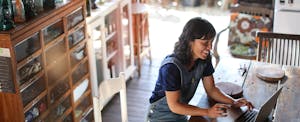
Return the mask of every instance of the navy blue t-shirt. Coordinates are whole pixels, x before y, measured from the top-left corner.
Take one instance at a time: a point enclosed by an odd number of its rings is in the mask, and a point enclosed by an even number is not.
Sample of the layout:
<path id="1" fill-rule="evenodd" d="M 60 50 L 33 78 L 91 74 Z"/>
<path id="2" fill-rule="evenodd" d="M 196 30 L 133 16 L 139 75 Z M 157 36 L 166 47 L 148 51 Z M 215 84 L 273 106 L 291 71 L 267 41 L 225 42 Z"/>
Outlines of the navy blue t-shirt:
<path id="1" fill-rule="evenodd" d="M 165 91 L 173 91 L 180 90 L 181 84 L 181 79 L 180 72 L 176 65 L 171 63 L 167 63 L 169 64 L 166 64 L 161 67 L 160 66 L 159 72 L 158 79 L 156 83 L 155 88 L 150 99 L 150 103 L 152 103 L 156 101 L 165 96 Z M 203 77 L 211 75 L 214 73 L 214 69 L 212 65 L 211 61 L 209 61 L 207 66 L 206 66 L 202 75 Z M 198 63 L 201 63 L 206 62 L 200 59 L 199 59 L 197 61 L 196 59 L 194 66 L 197 66 Z"/>

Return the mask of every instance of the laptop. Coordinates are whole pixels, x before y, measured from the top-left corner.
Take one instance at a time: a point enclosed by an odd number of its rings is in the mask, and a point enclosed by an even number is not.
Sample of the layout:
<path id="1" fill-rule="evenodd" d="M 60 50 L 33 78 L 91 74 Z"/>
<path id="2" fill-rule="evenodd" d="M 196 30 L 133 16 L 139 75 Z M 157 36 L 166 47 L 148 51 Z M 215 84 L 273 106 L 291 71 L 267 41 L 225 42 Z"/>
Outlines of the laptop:
<path id="1" fill-rule="evenodd" d="M 251 111 L 246 111 L 234 121 L 237 122 L 260 122 L 267 121 L 270 114 L 275 107 L 276 103 L 277 103 L 277 99 L 281 92 L 282 88 L 283 87 L 281 87 L 263 104 L 259 110 L 255 109 L 254 109 Z"/>

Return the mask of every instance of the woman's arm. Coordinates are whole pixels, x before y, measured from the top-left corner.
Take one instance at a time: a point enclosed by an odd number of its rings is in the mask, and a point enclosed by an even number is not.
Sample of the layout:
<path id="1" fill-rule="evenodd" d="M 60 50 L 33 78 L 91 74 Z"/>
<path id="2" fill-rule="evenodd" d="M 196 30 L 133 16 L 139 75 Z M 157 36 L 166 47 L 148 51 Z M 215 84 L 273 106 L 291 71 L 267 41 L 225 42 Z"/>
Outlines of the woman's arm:
<path id="1" fill-rule="evenodd" d="M 234 99 L 229 96 L 225 94 L 215 86 L 214 79 L 212 75 L 208 76 L 202 78 L 204 87 L 208 96 L 212 98 L 216 101 L 227 104 L 229 104 L 233 105 L 234 103 Z"/>
<path id="2" fill-rule="evenodd" d="M 223 116 L 222 114 L 224 111 L 219 108 L 228 108 L 226 105 L 222 104 L 217 104 L 212 107 L 208 109 L 201 108 L 191 105 L 183 103 L 181 103 L 179 99 L 180 99 L 180 91 L 178 90 L 176 91 L 168 91 L 164 92 L 166 93 L 167 102 L 170 109 L 173 113 L 175 113 L 183 115 L 200 116 L 207 116 L 213 118 L 220 117 L 218 116 Z"/>
<path id="3" fill-rule="evenodd" d="M 204 77 L 203 78 L 203 84 L 206 91 L 208 95 L 216 101 L 217 101 L 221 103 L 230 104 L 234 106 L 235 107 L 248 106 L 248 107 L 251 111 L 253 108 L 253 107 L 252 103 L 243 98 L 238 99 L 234 99 L 231 97 L 225 94 L 221 91 L 215 86 L 214 79 L 212 75 Z"/>

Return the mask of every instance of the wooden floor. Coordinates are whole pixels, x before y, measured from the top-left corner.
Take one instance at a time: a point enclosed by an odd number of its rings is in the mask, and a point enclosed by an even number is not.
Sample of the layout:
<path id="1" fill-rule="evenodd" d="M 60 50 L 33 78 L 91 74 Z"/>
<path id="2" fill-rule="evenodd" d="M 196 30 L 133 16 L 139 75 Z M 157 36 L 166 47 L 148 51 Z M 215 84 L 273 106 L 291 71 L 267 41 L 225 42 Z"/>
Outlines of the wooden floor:
<path id="1" fill-rule="evenodd" d="M 150 18 L 149 20 L 151 47 L 152 45 L 152 64 L 145 58 L 144 58 L 140 77 L 137 77 L 136 73 L 131 79 L 127 81 L 127 100 L 128 114 L 129 122 L 145 122 L 147 111 L 149 104 L 149 98 L 154 87 L 158 73 L 159 67 L 162 60 L 166 55 L 171 53 L 173 49 L 174 44 L 177 40 L 182 29 L 187 20 L 192 17 L 199 16 L 199 14 L 193 14 L 181 12 L 175 14 L 173 10 L 164 11 L 166 10 L 159 11 L 151 8 L 152 12 L 149 14 Z M 107 104 L 102 112 L 102 122 L 121 122 L 120 103 L 119 99 L 119 95 L 117 95 Z M 228 25 L 219 22 L 219 20 L 224 18 L 216 18 L 216 15 L 208 19 L 210 20 L 215 27 L 217 32 L 221 30 Z M 225 48 L 227 44 L 223 44 L 222 43 L 218 45 L 224 45 Z M 225 18 L 230 18 L 227 16 Z"/>

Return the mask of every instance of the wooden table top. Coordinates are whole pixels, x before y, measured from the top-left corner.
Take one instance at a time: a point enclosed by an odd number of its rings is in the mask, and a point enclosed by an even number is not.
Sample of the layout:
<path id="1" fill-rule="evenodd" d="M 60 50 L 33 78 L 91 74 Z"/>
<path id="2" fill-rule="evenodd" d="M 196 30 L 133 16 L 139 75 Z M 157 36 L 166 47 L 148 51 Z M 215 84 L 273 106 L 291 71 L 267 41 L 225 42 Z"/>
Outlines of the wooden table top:
<path id="1" fill-rule="evenodd" d="M 284 86 L 281 94 L 278 99 L 275 111 L 275 122 L 299 122 L 300 120 L 300 104 L 299 106 L 300 100 L 300 67 L 283 66 L 282 68 L 285 72 L 285 77 L 280 85 Z"/>
<path id="2" fill-rule="evenodd" d="M 216 69 L 214 75 L 215 83 L 222 82 L 229 82 L 237 84 L 243 87 L 243 97 L 247 99 L 253 103 L 254 107 L 259 109 L 272 94 L 275 93 L 278 88 L 282 86 L 284 87 L 281 94 L 278 99 L 275 111 L 275 122 L 290 121 L 300 121 L 300 106 L 298 105 L 300 100 L 300 90 L 298 90 L 300 87 L 300 67 L 283 66 L 279 65 L 270 64 L 254 61 L 239 59 L 227 58 L 229 59 L 222 59 Z M 261 79 L 257 77 L 256 70 L 258 67 L 267 66 L 265 65 L 271 66 L 275 68 L 281 68 L 285 73 L 284 78 L 278 82 L 268 82 Z M 208 99 L 206 94 L 201 97 L 198 107 L 199 106 L 204 108 L 208 108 L 211 104 Z M 190 119 L 199 118 L 203 121 L 217 121 L 220 119 L 209 119 L 206 117 L 193 117 Z M 237 116 L 242 113 L 236 113 L 233 117 Z M 243 69 L 246 69 L 246 71 L 243 75 Z M 221 119 L 222 121 L 225 119 Z M 241 110 L 238 111 L 242 112 Z"/>

